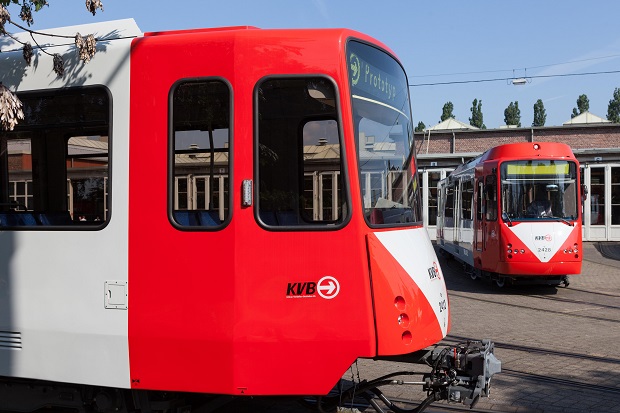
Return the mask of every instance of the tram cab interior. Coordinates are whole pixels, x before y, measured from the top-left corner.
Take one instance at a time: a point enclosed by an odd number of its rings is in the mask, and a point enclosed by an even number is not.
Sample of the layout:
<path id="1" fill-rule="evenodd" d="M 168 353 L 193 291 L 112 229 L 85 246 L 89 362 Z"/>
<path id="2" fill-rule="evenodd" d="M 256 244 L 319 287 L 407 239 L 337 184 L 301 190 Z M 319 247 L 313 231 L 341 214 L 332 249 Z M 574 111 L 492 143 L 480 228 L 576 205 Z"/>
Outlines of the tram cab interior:
<path id="1" fill-rule="evenodd" d="M 506 214 L 507 219 L 514 220 L 522 220 L 550 218 L 558 218 L 572 221 L 578 218 L 577 180 L 575 168 L 575 164 L 564 161 L 510 161 L 501 165 L 501 186 L 502 214 Z"/>

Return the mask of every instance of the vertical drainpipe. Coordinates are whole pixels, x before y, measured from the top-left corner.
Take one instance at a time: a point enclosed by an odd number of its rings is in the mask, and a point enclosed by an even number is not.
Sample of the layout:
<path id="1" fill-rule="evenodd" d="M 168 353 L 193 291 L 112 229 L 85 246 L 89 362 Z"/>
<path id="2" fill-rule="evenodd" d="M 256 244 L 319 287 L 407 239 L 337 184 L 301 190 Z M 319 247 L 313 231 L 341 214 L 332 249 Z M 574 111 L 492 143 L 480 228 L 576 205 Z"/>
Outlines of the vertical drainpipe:
<path id="1" fill-rule="evenodd" d="M 531 131 L 531 133 L 530 142 L 534 142 L 534 131 L 532 126 Z"/>
<path id="2" fill-rule="evenodd" d="M 453 130 L 452 135 L 452 153 L 456 153 L 456 140 L 455 133 Z"/>

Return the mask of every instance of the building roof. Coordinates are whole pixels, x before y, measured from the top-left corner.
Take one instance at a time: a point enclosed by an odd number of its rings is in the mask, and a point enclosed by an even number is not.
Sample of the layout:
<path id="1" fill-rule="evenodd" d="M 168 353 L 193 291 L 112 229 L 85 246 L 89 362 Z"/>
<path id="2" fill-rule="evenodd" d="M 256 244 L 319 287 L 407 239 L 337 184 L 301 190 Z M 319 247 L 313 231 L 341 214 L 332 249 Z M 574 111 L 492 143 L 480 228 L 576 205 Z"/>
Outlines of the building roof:
<path id="1" fill-rule="evenodd" d="M 426 129 L 427 131 L 446 130 L 465 130 L 463 129 L 475 130 L 480 129 L 473 126 L 464 123 L 454 118 L 449 118 L 433 126 Z"/>
<path id="2" fill-rule="evenodd" d="M 586 111 L 568 121 L 563 123 L 563 125 L 584 124 L 609 123 L 611 122 L 607 120 Z"/>

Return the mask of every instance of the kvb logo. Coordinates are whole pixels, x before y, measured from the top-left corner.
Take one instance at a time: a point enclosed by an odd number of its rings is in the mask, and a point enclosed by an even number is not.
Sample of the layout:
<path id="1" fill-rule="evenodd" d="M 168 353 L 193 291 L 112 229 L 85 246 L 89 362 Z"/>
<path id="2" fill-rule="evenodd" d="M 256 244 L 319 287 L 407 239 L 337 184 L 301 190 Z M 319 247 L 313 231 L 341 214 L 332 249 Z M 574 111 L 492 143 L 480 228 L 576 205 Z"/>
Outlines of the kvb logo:
<path id="1" fill-rule="evenodd" d="M 340 291 L 340 287 L 339 283 L 336 278 L 330 276 L 326 276 L 319 280 L 317 289 L 319 294 L 322 298 L 328 299 L 332 299 L 336 297 Z"/>
<path id="2" fill-rule="evenodd" d="M 316 298 L 317 295 L 325 299 L 332 299 L 336 297 L 341 289 L 338 281 L 336 278 L 329 276 L 325 276 L 317 282 L 300 282 L 288 283 L 287 289 L 286 298 Z"/>
<path id="3" fill-rule="evenodd" d="M 432 281 L 437 279 L 441 279 L 441 275 L 438 264 L 435 262 L 433 262 L 433 265 L 427 269 L 429 276 L 430 280 Z"/>

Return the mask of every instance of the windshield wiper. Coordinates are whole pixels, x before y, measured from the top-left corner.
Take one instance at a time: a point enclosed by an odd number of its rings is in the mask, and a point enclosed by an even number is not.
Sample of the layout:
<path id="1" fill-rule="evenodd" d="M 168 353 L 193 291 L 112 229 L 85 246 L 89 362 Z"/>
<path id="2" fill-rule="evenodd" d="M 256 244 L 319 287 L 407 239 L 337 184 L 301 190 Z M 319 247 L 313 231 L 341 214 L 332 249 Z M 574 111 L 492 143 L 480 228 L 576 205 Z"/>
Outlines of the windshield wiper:
<path id="1" fill-rule="evenodd" d="M 557 221 L 562 222 L 569 226 L 574 226 L 574 223 L 571 222 L 561 217 L 550 217 Z"/>

